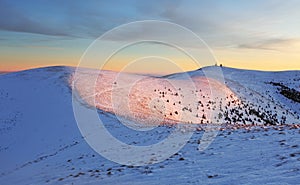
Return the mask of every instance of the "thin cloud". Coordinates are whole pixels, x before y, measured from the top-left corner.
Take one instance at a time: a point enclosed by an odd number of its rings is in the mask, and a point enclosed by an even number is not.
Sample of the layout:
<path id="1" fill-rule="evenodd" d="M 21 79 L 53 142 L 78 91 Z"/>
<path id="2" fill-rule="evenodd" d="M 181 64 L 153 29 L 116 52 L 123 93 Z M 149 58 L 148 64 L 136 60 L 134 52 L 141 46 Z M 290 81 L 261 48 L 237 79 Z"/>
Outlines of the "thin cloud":
<path id="1" fill-rule="evenodd" d="M 56 50 L 64 50 L 64 48 L 60 47 L 54 47 L 48 46 L 34 45 L 29 45 L 31 46 L 27 46 L 25 47 L 37 49 L 41 49 Z"/>
<path id="2" fill-rule="evenodd" d="M 298 38 L 270 38 L 272 39 L 268 39 L 250 43 L 236 45 L 238 46 L 235 48 L 246 49 L 251 49 L 262 50 L 266 50 L 281 51 L 286 49 L 287 48 L 295 48 L 300 43 L 300 39 Z"/>
<path id="3" fill-rule="evenodd" d="M 8 3 L 4 1 L 0 1 L 0 30 L 18 32 L 32 33 L 37 34 L 41 34 L 55 36 L 68 36 L 68 33 L 65 32 L 61 29 L 57 29 L 53 27 L 46 25 L 48 24 L 43 23 L 43 20 L 38 21 L 28 17 L 27 15 L 20 11 L 16 8 Z"/>

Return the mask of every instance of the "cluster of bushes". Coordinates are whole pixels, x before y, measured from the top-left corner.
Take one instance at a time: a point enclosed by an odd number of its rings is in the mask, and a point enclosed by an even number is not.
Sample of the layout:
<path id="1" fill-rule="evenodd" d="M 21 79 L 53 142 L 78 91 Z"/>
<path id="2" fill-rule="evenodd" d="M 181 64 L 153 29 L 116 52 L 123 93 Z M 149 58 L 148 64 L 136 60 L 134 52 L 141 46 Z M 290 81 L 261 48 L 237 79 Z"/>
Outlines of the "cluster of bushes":
<path id="1" fill-rule="evenodd" d="M 300 92 L 292 88 L 290 88 L 286 86 L 281 83 L 274 82 L 270 82 L 271 85 L 272 83 L 272 85 L 280 87 L 280 94 L 281 94 L 287 98 L 296 102 L 300 103 Z"/>
<path id="2" fill-rule="evenodd" d="M 286 116 L 283 116 L 288 113 L 283 112 L 282 114 L 278 113 L 277 107 L 270 104 L 269 103 L 264 106 L 258 103 L 254 104 L 251 102 L 245 100 L 235 99 L 233 95 L 226 96 L 226 100 L 224 103 L 221 98 L 220 102 L 210 100 L 210 97 L 203 96 L 203 99 L 207 99 L 207 102 L 203 102 L 199 100 L 196 100 L 198 105 L 196 107 L 197 110 L 193 110 L 189 105 L 183 106 L 181 110 L 177 110 L 174 112 L 170 112 L 169 115 L 177 115 L 180 113 L 177 111 L 186 111 L 192 113 L 198 119 L 199 123 L 221 122 L 227 124 L 249 124 L 253 123 L 265 125 L 271 125 L 284 124 L 286 121 Z M 295 90 L 290 89 L 280 83 L 276 83 L 272 82 L 272 84 L 276 86 L 280 86 L 282 94 L 291 98 L 296 99 L 300 101 L 300 94 Z M 164 98 L 167 103 L 173 103 L 173 105 L 177 104 L 181 104 L 181 102 L 172 102 L 164 96 L 168 93 L 174 96 L 183 96 L 182 94 L 173 92 L 169 89 L 164 88 L 168 91 L 163 91 L 155 88 L 154 92 L 158 93 L 160 98 Z M 218 114 L 214 117 L 214 121 L 209 119 L 206 114 L 207 110 L 211 110 L 214 112 L 218 111 Z"/>

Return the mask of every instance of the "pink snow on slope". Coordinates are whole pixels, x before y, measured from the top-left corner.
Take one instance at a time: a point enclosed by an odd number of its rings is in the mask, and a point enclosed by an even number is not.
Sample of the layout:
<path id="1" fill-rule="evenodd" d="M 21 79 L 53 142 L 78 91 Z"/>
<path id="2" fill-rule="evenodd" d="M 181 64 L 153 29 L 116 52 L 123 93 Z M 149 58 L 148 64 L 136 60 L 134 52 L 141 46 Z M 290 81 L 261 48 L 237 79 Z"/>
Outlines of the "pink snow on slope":
<path id="1" fill-rule="evenodd" d="M 82 99 L 89 105 L 139 123 L 155 125 L 163 124 L 186 123 L 201 124 L 222 122 L 221 111 L 228 102 L 233 102 L 238 105 L 239 100 L 230 89 L 223 84 L 213 79 L 209 79 L 203 76 L 195 76 L 188 79 L 173 79 L 152 77 L 125 73 L 120 73 L 109 71 L 88 71 L 82 70 L 71 80 L 74 81 L 73 88 L 75 88 Z"/>

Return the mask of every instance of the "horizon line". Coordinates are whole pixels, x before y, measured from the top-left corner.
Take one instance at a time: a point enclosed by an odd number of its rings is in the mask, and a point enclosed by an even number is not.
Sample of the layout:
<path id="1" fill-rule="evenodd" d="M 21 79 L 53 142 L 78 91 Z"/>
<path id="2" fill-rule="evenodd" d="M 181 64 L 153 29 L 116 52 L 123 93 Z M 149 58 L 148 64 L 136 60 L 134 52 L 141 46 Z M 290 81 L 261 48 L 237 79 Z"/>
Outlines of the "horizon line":
<path id="1" fill-rule="evenodd" d="M 271 70 L 255 69 L 241 68 L 229 66 L 219 64 L 217 65 L 211 65 L 203 66 L 199 68 L 191 70 L 186 71 L 184 72 L 189 72 L 198 70 L 202 69 L 206 67 L 214 67 L 229 68 L 241 70 L 257 71 L 264 72 L 279 72 L 296 71 L 300 71 L 300 69 L 293 69 L 275 70 Z M 46 68 L 55 67 L 67 67 L 76 68 L 79 66 L 71 65 L 57 64 L 59 65 L 48 65 L 36 66 L 25 68 L 18 70 L 0 70 L 0 74 L 5 74 L 19 72 L 30 70 Z M 175 74 L 180 73 L 182 72 L 168 73 L 163 73 L 165 74 L 159 73 L 150 73 L 152 72 L 146 73 L 133 72 L 123 71 L 126 73 L 141 75 L 152 75 L 161 76 Z M 102 71 L 106 71 L 121 72 L 121 71 L 109 69 L 101 69 Z M 81 67 L 79 68 L 93 69 L 97 70 L 97 68 L 93 67 Z"/>

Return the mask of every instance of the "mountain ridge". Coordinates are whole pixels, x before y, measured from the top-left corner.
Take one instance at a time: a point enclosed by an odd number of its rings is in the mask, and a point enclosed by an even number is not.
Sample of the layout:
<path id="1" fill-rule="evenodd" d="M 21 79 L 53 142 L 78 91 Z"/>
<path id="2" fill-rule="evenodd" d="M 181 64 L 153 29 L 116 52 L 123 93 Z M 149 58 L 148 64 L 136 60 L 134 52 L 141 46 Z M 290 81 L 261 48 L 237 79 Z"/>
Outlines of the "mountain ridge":
<path id="1" fill-rule="evenodd" d="M 207 150 L 199 153 L 197 147 L 204 130 L 197 130 L 185 147 L 169 159 L 158 164 L 154 164 L 144 167 L 128 167 L 117 164 L 106 159 L 97 153 L 88 145 L 78 129 L 72 106 L 72 96 L 69 77 L 74 74 L 76 68 L 62 67 L 49 67 L 6 74 L 0 76 L 0 155 L 1 162 L 0 171 L 0 184 L 81 184 L 85 183 L 94 184 L 109 184 L 117 182 L 122 184 L 147 182 L 153 184 L 161 183 L 166 184 L 176 176 L 179 183 L 186 184 L 190 181 L 199 182 L 199 178 L 204 179 L 208 178 L 215 182 L 227 184 L 236 180 L 246 183 L 249 175 L 263 174 L 256 183 L 271 182 L 274 177 L 293 183 L 298 182 L 299 177 L 296 171 L 291 171 L 299 162 L 298 157 L 299 129 L 284 126 L 280 124 L 273 129 L 267 125 L 250 125 L 245 129 L 229 129 L 221 130 L 215 140 Z M 268 110 L 276 107 L 276 111 L 282 110 L 292 117 L 300 114 L 299 103 L 295 103 L 280 94 L 280 89 L 267 82 L 281 83 L 288 87 L 298 89 L 300 72 L 278 73 L 270 73 L 243 72 L 236 70 L 232 72 L 225 69 L 224 74 L 225 83 L 236 95 L 242 101 L 248 101 L 263 108 L 270 102 Z M 109 131 L 123 142 L 131 144 L 146 145 L 159 142 L 170 133 L 170 127 L 162 125 L 150 132 L 139 132 L 133 131 L 120 123 L 116 115 L 98 109 L 99 116 Z M 162 96 L 162 92 L 168 91 L 162 83 L 160 91 L 155 87 L 151 93 L 156 89 L 156 97 Z M 141 84 L 137 84 L 136 90 L 146 90 Z M 287 122 L 287 124 L 296 126 L 295 121 Z M 181 79 L 177 79 L 178 83 L 182 86 Z M 190 106 L 184 112 L 189 113 Z M 201 83 L 207 82 L 203 77 Z M 288 174 L 289 178 L 287 180 L 284 174 Z M 181 174 L 189 179 L 181 178 Z M 151 84 L 146 88 L 151 90 Z M 168 107 L 173 107 L 173 101 Z M 196 79 L 197 72 L 193 72 Z M 191 111 L 197 111 L 196 107 Z M 258 114 L 254 110 L 252 114 Z M 255 116 L 251 116 L 252 122 Z M 122 151 L 114 151 L 119 154 Z"/>

